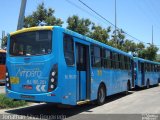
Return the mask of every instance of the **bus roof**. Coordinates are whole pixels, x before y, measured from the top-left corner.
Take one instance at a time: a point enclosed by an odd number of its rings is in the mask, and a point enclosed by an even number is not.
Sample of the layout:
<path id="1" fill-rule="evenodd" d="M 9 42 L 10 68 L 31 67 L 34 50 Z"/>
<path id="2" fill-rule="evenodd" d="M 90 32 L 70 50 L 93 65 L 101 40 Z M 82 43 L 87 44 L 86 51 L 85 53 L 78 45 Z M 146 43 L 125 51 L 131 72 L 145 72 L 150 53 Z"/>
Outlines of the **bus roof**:
<path id="1" fill-rule="evenodd" d="M 80 39 L 82 39 L 89 42 L 94 44 L 97 45 L 98 45 L 105 48 L 110 50 L 124 55 L 130 57 L 131 57 L 133 56 L 129 54 L 116 48 L 110 46 L 101 42 L 97 41 L 86 36 L 82 35 L 78 33 L 64 28 L 56 26 L 53 27 L 56 28 L 57 27 L 63 29 L 65 33 L 69 34 L 76 37 Z"/>
<path id="2" fill-rule="evenodd" d="M 38 26 L 36 27 L 24 28 L 25 29 L 18 30 L 14 32 L 12 32 L 11 31 L 10 36 L 22 33 L 27 32 L 35 31 L 40 30 L 52 30 L 53 28 L 53 26 Z"/>
<path id="3" fill-rule="evenodd" d="M 6 53 L 6 50 L 0 49 L 0 53 Z"/>
<path id="4" fill-rule="evenodd" d="M 116 48 L 110 46 L 100 42 L 92 39 L 88 37 L 85 36 L 73 31 L 63 28 L 59 26 L 39 26 L 35 27 L 25 28 L 21 30 L 20 30 L 10 33 L 11 36 L 14 35 L 26 32 L 41 30 L 53 30 L 53 28 L 57 29 L 55 28 L 61 29 L 66 33 L 76 37 L 80 39 L 82 39 L 89 42 L 100 46 L 105 47 L 105 48 L 118 53 L 122 54 L 126 56 L 132 57 L 133 56 L 129 54 Z"/>
<path id="5" fill-rule="evenodd" d="M 156 64 L 160 64 L 159 62 L 152 61 L 141 58 L 137 57 L 134 57 L 134 59 L 137 59 L 139 61 L 149 63 Z"/>

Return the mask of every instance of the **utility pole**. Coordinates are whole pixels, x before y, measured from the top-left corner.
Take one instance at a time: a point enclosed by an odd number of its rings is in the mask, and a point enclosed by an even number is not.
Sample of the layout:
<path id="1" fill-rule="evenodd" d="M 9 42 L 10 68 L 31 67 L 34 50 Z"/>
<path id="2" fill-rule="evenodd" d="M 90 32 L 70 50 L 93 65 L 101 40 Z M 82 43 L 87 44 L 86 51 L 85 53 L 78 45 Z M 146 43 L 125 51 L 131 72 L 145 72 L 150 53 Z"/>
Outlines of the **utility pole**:
<path id="1" fill-rule="evenodd" d="M 21 0 L 21 4 L 19 16 L 17 28 L 17 30 L 19 30 L 23 28 L 24 22 L 25 11 L 26 5 L 27 0 Z"/>
<path id="2" fill-rule="evenodd" d="M 152 46 L 153 44 L 153 24 L 152 26 Z"/>
<path id="3" fill-rule="evenodd" d="M 116 41 L 118 45 L 117 36 L 117 10 L 116 6 L 117 8 L 116 3 L 118 1 L 115 0 L 115 43 Z"/>

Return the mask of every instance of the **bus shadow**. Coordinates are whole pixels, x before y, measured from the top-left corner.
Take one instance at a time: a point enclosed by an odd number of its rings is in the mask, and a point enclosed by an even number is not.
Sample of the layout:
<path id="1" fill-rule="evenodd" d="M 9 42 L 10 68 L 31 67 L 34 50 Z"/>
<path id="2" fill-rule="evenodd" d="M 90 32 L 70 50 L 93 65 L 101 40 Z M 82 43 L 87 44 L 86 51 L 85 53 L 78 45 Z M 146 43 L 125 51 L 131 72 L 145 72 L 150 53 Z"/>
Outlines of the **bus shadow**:
<path id="1" fill-rule="evenodd" d="M 158 85 L 151 85 L 150 88 L 142 87 L 138 87 L 133 89 L 133 91 L 138 92 L 139 91 L 143 91 L 149 89 L 155 88 L 156 87 L 160 87 L 159 83 Z"/>
<path id="2" fill-rule="evenodd" d="M 52 116 L 65 116 L 65 118 L 67 118 L 78 114 L 83 112 L 90 113 L 93 111 L 91 109 L 98 107 L 95 103 L 94 101 L 89 104 L 85 104 L 80 106 L 69 107 L 71 108 L 60 107 L 60 108 L 53 104 L 43 104 L 32 106 L 27 107 L 23 108 L 13 109 L 15 110 L 9 110 L 5 112 L 7 113 L 17 115 L 25 116 L 30 117 L 30 116 L 35 118 L 40 119 L 43 117 L 45 120 L 45 117 Z M 118 93 L 120 94 L 116 94 L 108 97 L 107 96 L 105 104 L 109 104 L 111 102 L 119 99 L 126 96 L 124 93 Z M 129 92 L 129 94 L 127 96 L 133 93 L 134 92 Z"/>

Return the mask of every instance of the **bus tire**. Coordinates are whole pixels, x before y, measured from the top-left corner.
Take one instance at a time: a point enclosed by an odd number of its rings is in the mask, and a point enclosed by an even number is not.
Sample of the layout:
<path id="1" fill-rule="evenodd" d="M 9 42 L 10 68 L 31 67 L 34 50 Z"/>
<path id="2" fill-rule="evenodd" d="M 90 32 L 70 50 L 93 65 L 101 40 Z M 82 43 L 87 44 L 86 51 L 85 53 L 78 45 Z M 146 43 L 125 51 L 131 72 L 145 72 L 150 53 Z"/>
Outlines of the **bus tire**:
<path id="1" fill-rule="evenodd" d="M 105 102 L 106 93 L 106 89 L 104 84 L 101 84 L 99 87 L 97 95 L 97 104 L 99 105 L 103 105 Z"/>
<path id="2" fill-rule="evenodd" d="M 156 85 L 157 86 L 159 86 L 159 78 L 158 81 Z"/>
<path id="3" fill-rule="evenodd" d="M 150 83 L 148 79 L 147 81 L 146 88 L 149 89 L 150 87 Z"/>
<path id="4" fill-rule="evenodd" d="M 130 94 L 129 93 L 130 88 L 131 89 L 130 81 L 128 81 L 127 84 L 127 90 L 125 92 L 126 95 Z"/>

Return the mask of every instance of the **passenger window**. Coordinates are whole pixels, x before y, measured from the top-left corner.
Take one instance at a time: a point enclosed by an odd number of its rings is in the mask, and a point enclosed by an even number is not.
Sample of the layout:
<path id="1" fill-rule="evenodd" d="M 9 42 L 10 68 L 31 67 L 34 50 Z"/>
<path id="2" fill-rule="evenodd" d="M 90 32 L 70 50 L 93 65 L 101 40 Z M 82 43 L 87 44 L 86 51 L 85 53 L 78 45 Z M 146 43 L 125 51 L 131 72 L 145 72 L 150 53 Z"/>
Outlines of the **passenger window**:
<path id="1" fill-rule="evenodd" d="M 138 62 L 138 70 L 141 71 L 141 64 L 142 63 Z"/>
<path id="2" fill-rule="evenodd" d="M 109 50 L 105 49 L 103 51 L 103 58 L 104 56 L 103 61 L 104 68 L 111 68 L 111 59 L 110 61 L 111 56 L 111 52 Z"/>
<path id="3" fill-rule="evenodd" d="M 121 68 L 124 69 L 125 69 L 125 62 L 124 57 L 125 56 L 121 55 L 121 61 L 122 63 Z"/>
<path id="4" fill-rule="evenodd" d="M 92 62 L 92 66 L 95 67 L 102 67 L 101 53 L 101 48 L 98 46 L 92 45 L 91 48 Z"/>
<path id="5" fill-rule="evenodd" d="M 64 55 L 66 63 L 68 66 L 73 66 L 74 64 L 74 47 L 73 40 L 72 36 L 65 34 L 64 35 L 64 39 L 63 37 L 64 41 Z"/>
<path id="6" fill-rule="evenodd" d="M 106 59 L 110 59 L 110 51 L 109 50 L 105 50 L 104 55 L 105 60 Z"/>

